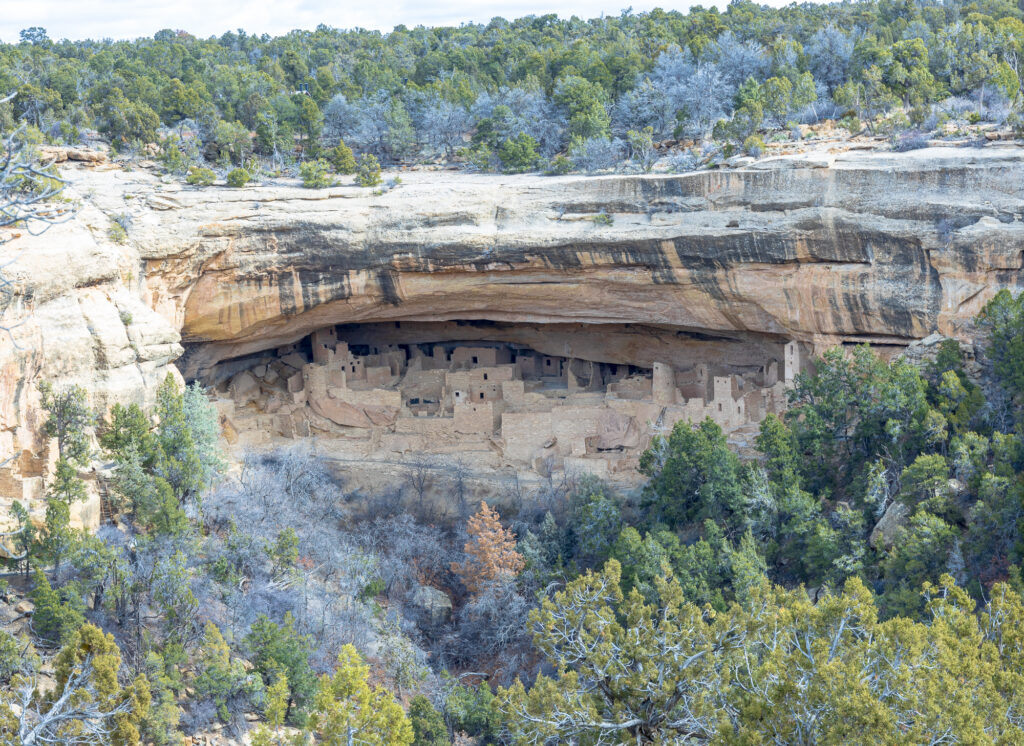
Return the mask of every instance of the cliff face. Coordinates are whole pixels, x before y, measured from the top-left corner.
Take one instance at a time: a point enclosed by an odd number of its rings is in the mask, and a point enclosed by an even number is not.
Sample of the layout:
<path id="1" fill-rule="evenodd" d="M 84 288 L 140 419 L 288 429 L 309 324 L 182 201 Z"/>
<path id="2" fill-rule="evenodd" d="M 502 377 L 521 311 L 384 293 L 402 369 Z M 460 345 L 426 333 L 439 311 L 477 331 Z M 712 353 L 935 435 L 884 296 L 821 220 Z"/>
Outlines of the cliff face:
<path id="1" fill-rule="evenodd" d="M 192 376 L 216 361 L 292 341 L 323 325 L 367 321 L 481 319 L 525 323 L 631 323 L 724 336 L 775 335 L 821 345 L 853 340 L 902 344 L 936 331 L 954 335 L 997 287 L 1018 285 L 1024 244 L 1024 149 L 996 147 L 984 149 L 931 149 L 901 154 L 860 153 L 763 161 L 748 169 L 681 175 L 543 178 L 413 173 L 396 189 L 380 196 L 351 186 L 319 191 L 275 188 L 183 190 L 128 177 L 122 191 L 139 192 L 128 208 L 136 216 L 131 235 L 142 259 L 150 304 L 177 328 L 190 349 L 184 371 Z M 96 203 L 110 214 L 126 207 L 122 196 L 107 186 L 108 173 L 89 173 Z M 612 342 L 608 360 L 637 355 L 637 349 L 616 351 Z"/>
<path id="2" fill-rule="evenodd" d="M 504 324 L 503 338 L 571 357 L 644 365 L 686 354 L 687 345 L 716 345 L 722 358 L 742 363 L 745 349 L 795 338 L 817 349 L 844 340 L 900 345 L 933 333 L 964 334 L 966 322 L 1000 286 L 1020 289 L 1024 242 L 1024 149 L 1003 144 L 982 149 L 926 149 L 903 154 L 850 152 L 764 160 L 745 168 L 692 174 L 547 177 L 410 173 L 401 185 L 381 195 L 351 186 L 312 191 L 290 186 L 191 189 L 141 171 L 125 172 L 105 166 L 69 169 L 70 197 L 83 205 L 75 220 L 34 238 L 26 236 L 0 247 L 0 262 L 18 257 L 7 271 L 18 283 L 2 323 L 25 322 L 11 336 L 0 334 L 0 447 L 4 453 L 26 453 L 20 474 L 41 474 L 34 390 L 38 378 L 84 384 L 103 407 L 115 399 L 150 402 L 156 385 L 185 347 L 180 366 L 187 377 L 201 375 L 219 361 L 282 345 L 329 324 L 487 320 Z M 126 245 L 113 244 L 107 236 L 113 216 L 130 224 Z"/>

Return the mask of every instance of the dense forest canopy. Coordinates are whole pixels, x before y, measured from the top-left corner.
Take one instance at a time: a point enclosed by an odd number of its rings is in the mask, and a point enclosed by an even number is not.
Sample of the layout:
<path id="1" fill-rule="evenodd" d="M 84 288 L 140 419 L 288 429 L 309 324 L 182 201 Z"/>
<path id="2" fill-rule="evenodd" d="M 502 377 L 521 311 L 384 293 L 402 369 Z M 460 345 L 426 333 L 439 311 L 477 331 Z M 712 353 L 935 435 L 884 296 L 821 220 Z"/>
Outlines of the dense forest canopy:
<path id="1" fill-rule="evenodd" d="M 1000 123 L 1019 120 L 1024 56 L 1024 11 L 1010 0 L 807 3 L 776 8 L 737 1 L 722 11 L 697 6 L 684 13 L 663 10 L 586 20 L 545 15 L 443 28 L 396 28 L 390 33 L 320 27 L 275 38 L 231 32 L 201 40 L 183 31 L 164 30 L 134 41 L 51 41 L 42 27 L 23 30 L 19 43 L 0 45 L 0 90 L 17 91 L 17 97 L 0 110 L 0 129 L 26 120 L 51 139 L 75 142 L 87 128 L 95 128 L 116 147 L 131 150 L 148 142 L 174 146 L 170 166 L 201 159 L 242 167 L 255 154 L 279 159 L 330 157 L 340 138 L 352 149 L 386 162 L 461 157 L 475 167 L 532 171 L 567 150 L 572 160 L 552 168 L 591 168 L 629 157 L 643 166 L 651 139 L 681 138 L 741 143 L 760 132 L 792 130 L 796 123 L 843 117 L 853 131 L 887 113 L 901 112 L 887 127 L 932 129 L 942 116 L 965 114 Z"/>

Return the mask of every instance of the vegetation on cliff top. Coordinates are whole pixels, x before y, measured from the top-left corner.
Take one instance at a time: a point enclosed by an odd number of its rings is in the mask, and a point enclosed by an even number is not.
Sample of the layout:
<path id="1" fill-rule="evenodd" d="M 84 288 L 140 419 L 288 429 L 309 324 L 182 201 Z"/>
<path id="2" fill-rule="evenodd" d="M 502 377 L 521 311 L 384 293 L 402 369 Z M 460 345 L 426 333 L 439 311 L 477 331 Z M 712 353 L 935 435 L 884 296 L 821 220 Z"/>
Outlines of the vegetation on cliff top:
<path id="1" fill-rule="evenodd" d="M 240 166 L 255 175 L 297 168 L 296 161 L 326 157 L 338 146 L 373 155 L 383 163 L 458 159 L 471 167 L 517 171 L 546 167 L 561 152 L 580 170 L 592 171 L 625 161 L 644 171 L 648 163 L 634 145 L 646 130 L 654 140 L 685 139 L 755 152 L 756 138 L 778 142 L 801 136 L 796 124 L 834 119 L 850 131 L 944 133 L 947 120 L 963 133 L 968 122 L 1020 123 L 1024 46 L 1024 10 L 1009 0 L 940 3 L 875 0 L 868 2 L 791 5 L 779 9 L 737 0 L 722 11 L 695 6 L 686 13 L 659 10 L 586 20 L 543 15 L 449 28 L 397 27 L 390 33 L 320 27 L 276 37 L 230 32 L 203 40 L 172 29 L 132 41 L 52 41 L 41 28 L 25 29 L 19 42 L 0 45 L 0 91 L 18 93 L 0 107 L 0 131 L 25 121 L 53 141 L 76 143 L 92 128 L 121 152 L 160 156 L 172 172 L 211 162 L 225 172 Z M 705 161 L 710 154 L 699 147 L 678 162 Z M 351 172 L 348 158 L 338 172 Z"/>

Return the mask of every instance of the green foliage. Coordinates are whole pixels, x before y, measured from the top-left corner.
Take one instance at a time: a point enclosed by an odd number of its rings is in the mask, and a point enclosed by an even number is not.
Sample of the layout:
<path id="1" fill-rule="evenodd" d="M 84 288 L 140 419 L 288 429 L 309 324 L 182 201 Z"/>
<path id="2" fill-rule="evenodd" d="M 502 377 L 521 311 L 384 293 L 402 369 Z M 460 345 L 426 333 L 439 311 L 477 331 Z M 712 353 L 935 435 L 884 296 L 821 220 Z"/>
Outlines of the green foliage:
<path id="1" fill-rule="evenodd" d="M 326 188 L 335 185 L 336 181 L 330 176 L 330 167 L 327 161 L 320 159 L 305 161 L 300 166 L 300 176 L 302 180 L 302 186 L 306 188 L 317 189 Z"/>
<path id="2" fill-rule="evenodd" d="M 53 588 L 47 577 L 37 568 L 33 574 L 33 588 L 28 596 L 35 606 L 32 621 L 32 630 L 38 637 L 51 644 L 67 643 L 82 625 L 84 621 L 81 599 L 73 593 L 62 594 Z"/>
<path id="3" fill-rule="evenodd" d="M 12 677 L 22 666 L 22 651 L 27 645 L 20 642 L 6 631 L 0 630 L 0 685 L 7 685 Z"/>
<path id="4" fill-rule="evenodd" d="M 182 735 L 178 730 L 180 714 L 174 689 L 175 679 L 168 673 L 168 669 L 173 667 L 168 665 L 160 654 L 151 651 L 147 655 L 143 669 L 149 683 L 151 699 L 149 710 L 141 717 L 139 725 L 140 734 L 146 743 L 152 743 L 156 746 L 177 746 L 181 743 Z"/>
<path id="5" fill-rule="evenodd" d="M 229 722 L 231 715 L 227 705 L 230 699 L 241 696 L 248 700 L 255 699 L 262 691 L 262 682 L 258 676 L 249 676 L 241 660 L 231 658 L 230 650 L 217 626 L 211 622 L 207 622 L 198 656 L 194 686 L 198 696 L 212 700 L 216 707 L 220 718 L 223 722 Z"/>
<path id="6" fill-rule="evenodd" d="M 288 698 L 285 717 L 295 707 L 302 711 L 311 700 L 316 690 L 316 679 L 308 660 L 311 642 L 309 638 L 296 632 L 293 617 L 288 612 L 280 626 L 261 615 L 254 624 L 245 642 L 252 655 L 253 663 L 267 685 L 272 685 L 280 674 L 288 683 Z"/>
<path id="7" fill-rule="evenodd" d="M 212 185 L 216 179 L 216 175 L 211 169 L 197 166 L 193 166 L 188 169 L 186 179 L 186 183 L 190 185 L 203 187 Z"/>
<path id="8" fill-rule="evenodd" d="M 83 467 L 89 460 L 89 439 L 86 430 L 94 424 L 96 417 L 88 405 L 88 394 L 82 387 L 75 385 L 56 391 L 49 382 L 43 381 L 39 386 L 41 397 L 41 405 L 48 415 L 44 430 L 47 435 L 57 439 L 58 457 Z"/>
<path id="9" fill-rule="evenodd" d="M 925 383 L 916 368 L 904 361 L 883 362 L 865 345 L 855 348 L 850 355 L 838 347 L 830 350 L 816 362 L 816 374 L 798 376 L 787 418 L 797 440 L 802 474 L 806 484 L 816 489 L 827 486 L 840 493 L 850 486 L 851 480 L 863 478 L 867 464 L 883 450 L 895 467 L 902 468 L 925 443 L 928 408 Z"/>
<path id="10" fill-rule="evenodd" d="M 763 139 L 756 135 L 751 135 L 746 138 L 743 143 L 743 148 L 750 156 L 758 157 L 763 154 L 765 147 Z"/>
<path id="11" fill-rule="evenodd" d="M 234 188 L 241 188 L 247 185 L 251 179 L 249 172 L 243 168 L 235 168 L 227 174 L 226 181 L 227 185 Z"/>
<path id="12" fill-rule="evenodd" d="M 272 575 L 276 576 L 293 568 L 299 557 L 298 548 L 299 541 L 294 528 L 289 527 L 279 532 L 274 543 L 266 548 L 272 563 Z"/>
<path id="13" fill-rule="evenodd" d="M 729 450 L 723 431 L 708 417 L 697 427 L 685 421 L 677 423 L 668 439 L 657 435 L 640 459 L 640 470 L 651 479 L 644 489 L 643 506 L 648 510 L 651 522 L 663 522 L 674 528 L 709 518 L 724 526 L 738 526 L 746 501 L 741 488 L 739 459 Z"/>
<path id="14" fill-rule="evenodd" d="M 653 139 L 653 128 L 649 126 L 639 130 L 627 130 L 626 138 L 629 147 L 631 160 L 642 172 L 651 172 L 656 156 Z"/>
<path id="15" fill-rule="evenodd" d="M 535 170 L 539 162 L 539 157 L 536 140 L 528 134 L 522 132 L 514 138 L 507 139 L 501 144 L 498 150 L 498 155 L 502 165 L 502 170 L 508 173 L 523 173 Z"/>
<path id="16" fill-rule="evenodd" d="M 368 682 L 369 668 L 352 645 L 345 645 L 339 655 L 338 666 L 331 677 L 325 675 L 320 679 L 309 720 L 311 730 L 318 742 L 331 746 L 341 746 L 356 742 L 374 744 L 381 746 L 410 746 L 414 741 L 413 728 L 401 707 L 384 688 L 370 686 Z"/>
<path id="17" fill-rule="evenodd" d="M 571 172 L 573 168 L 573 164 L 571 160 L 562 154 L 558 154 L 550 161 L 545 171 L 547 175 L 563 175 Z"/>
<path id="18" fill-rule="evenodd" d="M 456 732 L 464 732 L 471 737 L 478 738 L 483 743 L 490 743 L 495 740 L 501 728 L 503 717 L 497 706 L 497 701 L 489 686 L 485 683 L 474 686 L 454 685 L 444 702 L 444 716 L 450 730 Z"/>
<path id="19" fill-rule="evenodd" d="M 920 511 L 911 518 L 908 526 L 901 530 L 888 554 L 882 562 L 885 584 L 883 602 L 889 613 L 914 617 L 922 610 L 923 602 L 918 592 L 921 583 L 937 578 L 948 569 L 950 557 L 955 545 L 956 537 L 954 528 L 940 518 L 925 511 Z"/>
<path id="20" fill-rule="evenodd" d="M 121 653 L 112 635 L 104 633 L 94 625 L 86 624 L 78 629 L 54 660 L 54 676 L 57 686 L 47 694 L 47 703 L 55 703 L 66 695 L 80 706 L 87 702 L 102 711 L 111 712 L 120 707 L 122 711 L 113 717 L 105 742 L 113 746 L 140 746 L 139 726 L 149 713 L 151 698 L 149 683 L 144 674 L 137 674 L 128 686 L 122 686 L 119 676 L 121 669 Z M 87 686 L 82 686 L 72 691 L 67 690 L 68 685 L 77 680 L 75 675 L 87 661 L 91 671 Z M 75 731 L 69 730 L 64 733 L 71 736 Z"/>
<path id="21" fill-rule="evenodd" d="M 460 148 L 456 154 L 468 164 L 472 169 L 483 172 L 491 171 L 494 154 L 492 147 L 485 142 L 481 142 L 469 147 Z"/>
<path id="22" fill-rule="evenodd" d="M 1019 679 L 1018 652 L 1007 647 L 1003 634 L 1018 640 L 1024 606 L 1019 595 L 1003 584 L 994 588 L 990 605 L 976 617 L 973 602 L 946 574 L 938 586 L 926 584 L 921 598 L 929 613 L 928 622 L 918 623 L 902 618 L 881 622 L 870 591 L 858 580 L 847 581 L 842 594 L 826 595 L 813 604 L 802 590 L 787 591 L 764 584 L 750 588 L 750 607 L 733 606 L 715 615 L 690 602 L 670 574 L 657 580 L 657 598 L 649 603 L 638 593 L 622 594 L 619 563 L 612 561 L 600 573 L 585 573 L 530 614 L 535 644 L 557 673 L 540 675 L 528 691 L 520 681 L 498 694 L 514 742 L 640 742 L 667 743 L 695 736 L 710 743 L 798 743 L 925 743 L 944 738 L 969 741 L 984 733 L 984 742 L 1017 741 L 1024 733 L 1013 716 L 1021 702 L 1018 686 L 1003 683 Z"/>
<path id="23" fill-rule="evenodd" d="M 450 746 L 448 731 L 443 718 L 430 701 L 422 695 L 416 695 L 410 701 L 407 714 L 414 734 L 412 746 Z"/>
<path id="24" fill-rule="evenodd" d="M 326 152 L 327 159 L 336 173 L 343 174 L 351 174 L 355 172 L 357 168 L 357 163 L 354 155 L 352 149 L 345 144 L 344 140 L 339 139 L 338 144 Z"/>
<path id="25" fill-rule="evenodd" d="M 1002 289 L 984 306 L 978 322 L 990 332 L 991 340 L 987 348 L 993 362 L 994 371 L 999 380 L 1013 396 L 1020 397 L 1024 390 L 1024 293 L 1014 297 L 1008 289 Z"/>
<path id="26" fill-rule="evenodd" d="M 355 180 L 358 185 L 362 187 L 371 187 L 379 185 L 382 181 L 380 164 L 377 158 L 373 154 L 365 153 L 358 156 L 355 176 Z"/>

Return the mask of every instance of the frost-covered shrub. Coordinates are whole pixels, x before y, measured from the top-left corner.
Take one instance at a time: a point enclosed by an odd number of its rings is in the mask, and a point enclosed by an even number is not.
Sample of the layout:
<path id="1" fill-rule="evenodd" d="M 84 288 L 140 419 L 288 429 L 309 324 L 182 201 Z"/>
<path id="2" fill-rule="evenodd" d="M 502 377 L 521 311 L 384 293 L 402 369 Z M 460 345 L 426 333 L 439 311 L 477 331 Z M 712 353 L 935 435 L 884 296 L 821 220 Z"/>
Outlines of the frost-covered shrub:
<path id="1" fill-rule="evenodd" d="M 570 149 L 569 155 L 576 167 L 589 173 L 613 168 L 623 160 L 626 151 L 621 140 L 598 137 L 592 137 L 575 141 Z"/>

